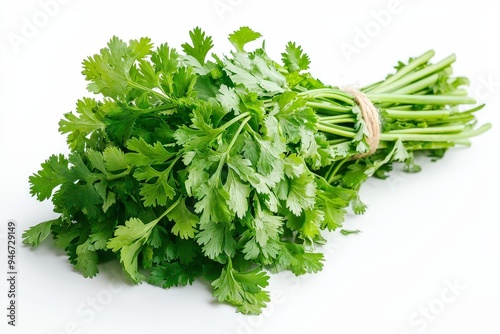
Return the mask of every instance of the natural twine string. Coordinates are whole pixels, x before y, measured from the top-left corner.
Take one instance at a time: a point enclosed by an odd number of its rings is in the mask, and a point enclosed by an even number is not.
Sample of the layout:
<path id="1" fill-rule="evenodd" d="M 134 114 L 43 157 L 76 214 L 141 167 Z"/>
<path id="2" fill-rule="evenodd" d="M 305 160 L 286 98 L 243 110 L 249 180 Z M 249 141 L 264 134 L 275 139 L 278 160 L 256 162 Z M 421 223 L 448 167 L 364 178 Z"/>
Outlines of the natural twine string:
<path id="1" fill-rule="evenodd" d="M 369 135 L 365 137 L 369 147 L 369 151 L 355 156 L 355 158 L 360 158 L 368 156 L 373 154 L 376 150 L 378 146 L 380 141 L 381 127 L 379 114 L 378 110 L 364 93 L 357 89 L 351 86 L 348 86 L 341 89 L 348 94 L 352 94 L 356 103 L 359 107 L 361 111 L 362 116 L 366 124 Z"/>

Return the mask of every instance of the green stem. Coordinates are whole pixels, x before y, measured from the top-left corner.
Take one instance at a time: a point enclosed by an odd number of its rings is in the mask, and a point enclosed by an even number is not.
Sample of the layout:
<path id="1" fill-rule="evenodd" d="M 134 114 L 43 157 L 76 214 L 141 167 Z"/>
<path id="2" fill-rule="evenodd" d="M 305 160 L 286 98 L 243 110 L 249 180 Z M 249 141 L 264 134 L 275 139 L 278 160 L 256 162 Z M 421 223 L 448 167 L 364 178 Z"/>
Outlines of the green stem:
<path id="1" fill-rule="evenodd" d="M 335 116 L 319 116 L 318 118 L 320 122 L 325 123 L 333 124 L 350 123 L 356 123 L 356 118 L 347 116 L 348 115 L 337 115 Z"/>
<path id="2" fill-rule="evenodd" d="M 306 92 L 300 93 L 298 95 L 307 99 L 310 98 L 326 98 L 335 100 L 343 102 L 351 106 L 355 105 L 353 98 L 349 95 L 339 90 L 336 90 L 333 89 L 329 90 L 311 90 Z"/>
<path id="3" fill-rule="evenodd" d="M 246 112 L 241 114 L 227 122 L 225 124 L 218 128 L 217 129 L 221 132 L 225 131 L 228 128 L 235 123 L 244 118 L 249 116 L 251 114 L 248 112 Z"/>
<path id="4" fill-rule="evenodd" d="M 465 130 L 466 126 L 463 124 L 459 124 L 457 125 L 453 125 L 441 127 L 414 128 L 410 128 L 397 130 L 388 131 L 387 134 L 405 134 L 409 133 L 416 134 L 427 134 L 431 133 L 436 134 L 441 134 L 453 132 L 459 132 Z"/>
<path id="5" fill-rule="evenodd" d="M 335 181 L 334 180 L 335 176 L 345 162 L 347 162 L 350 158 L 351 157 L 346 157 L 346 158 L 338 162 L 335 167 L 330 173 L 328 176 L 327 181 L 330 184 Z M 332 166 L 333 168 L 333 165 Z"/>
<path id="6" fill-rule="evenodd" d="M 356 135 L 356 133 L 344 130 L 344 129 L 338 127 L 338 126 L 330 124 L 318 123 L 317 125 L 317 129 L 324 132 L 331 134 L 337 135 L 349 138 L 354 138 Z"/>
<path id="7" fill-rule="evenodd" d="M 413 120 L 428 119 L 439 119 L 448 118 L 452 112 L 451 110 L 430 110 L 414 111 L 416 110 L 408 111 L 404 111 L 392 109 L 386 109 L 385 112 L 386 116 L 393 118 L 400 119 L 409 119 Z"/>
<path id="8" fill-rule="evenodd" d="M 162 213 L 158 218 L 151 222 L 155 222 L 155 224 L 156 224 L 175 208 L 180 202 L 182 198 L 182 194 L 181 196 L 179 196 L 175 202 L 167 208 L 167 210 Z"/>
<path id="9" fill-rule="evenodd" d="M 343 113 L 348 112 L 352 109 L 349 107 L 337 106 L 331 103 L 327 103 L 313 102 L 307 101 L 306 106 L 317 109 L 323 110 L 319 112 L 327 113 L 324 111 L 331 111 L 337 113 Z"/>
<path id="10" fill-rule="evenodd" d="M 149 92 L 155 95 L 161 99 L 162 100 L 166 101 L 170 101 L 171 99 L 168 95 L 159 92 L 130 80 L 128 80 L 128 84 L 133 87 L 135 88 Z"/>
<path id="11" fill-rule="evenodd" d="M 474 104 L 477 102 L 471 97 L 465 96 L 443 95 L 422 95 L 400 94 L 384 93 L 374 94 L 370 93 L 366 96 L 374 103 L 391 103 L 414 104 L 444 105 L 472 104 Z"/>
<path id="12" fill-rule="evenodd" d="M 153 113 L 159 111 L 163 111 L 171 109 L 173 109 L 174 105 L 161 105 L 159 106 L 146 109 L 142 109 L 134 107 L 129 106 L 125 106 L 126 109 L 131 111 L 135 111 L 149 113 Z"/>
<path id="13" fill-rule="evenodd" d="M 429 87 L 430 86 L 432 87 L 437 81 L 439 77 L 439 74 L 435 74 L 428 77 L 422 79 L 392 92 L 390 93 L 397 94 L 413 94 L 418 92 Z"/>
<path id="14" fill-rule="evenodd" d="M 106 173 L 106 180 L 111 181 L 119 179 L 128 175 L 132 169 L 131 165 L 130 167 L 129 165 L 126 170 L 118 174 Z"/>
<path id="15" fill-rule="evenodd" d="M 240 124 L 231 141 L 226 149 L 222 155 L 221 160 L 220 158 L 219 164 L 216 171 L 216 175 L 220 175 L 221 172 L 224 165 L 227 161 L 227 158 L 232 148 L 235 144 L 238 138 L 238 137 L 243 129 L 251 119 L 251 116 L 247 116 Z"/>
<path id="16" fill-rule="evenodd" d="M 422 69 L 407 75 L 398 80 L 393 82 L 390 84 L 382 88 L 384 89 L 378 88 L 371 91 L 374 93 L 389 93 L 406 86 L 416 81 L 428 76 L 441 70 L 451 65 L 456 59 L 456 55 L 452 55 L 435 64 L 427 66 Z"/>
<path id="17" fill-rule="evenodd" d="M 430 50 L 419 57 L 411 61 L 405 66 L 399 70 L 393 75 L 378 85 L 373 87 L 367 87 L 367 89 L 363 89 L 364 93 L 368 92 L 379 91 L 388 86 L 398 81 L 398 80 L 414 70 L 414 69 L 423 64 L 427 63 L 435 54 L 434 50 Z"/>
<path id="18" fill-rule="evenodd" d="M 491 128 L 491 124 L 485 124 L 479 128 L 472 130 L 466 131 L 456 134 L 396 134 L 384 133 L 380 135 L 380 141 L 396 141 L 400 139 L 403 141 L 416 141 L 439 142 L 449 142 L 467 139 L 471 137 L 477 136 L 487 131 Z"/>

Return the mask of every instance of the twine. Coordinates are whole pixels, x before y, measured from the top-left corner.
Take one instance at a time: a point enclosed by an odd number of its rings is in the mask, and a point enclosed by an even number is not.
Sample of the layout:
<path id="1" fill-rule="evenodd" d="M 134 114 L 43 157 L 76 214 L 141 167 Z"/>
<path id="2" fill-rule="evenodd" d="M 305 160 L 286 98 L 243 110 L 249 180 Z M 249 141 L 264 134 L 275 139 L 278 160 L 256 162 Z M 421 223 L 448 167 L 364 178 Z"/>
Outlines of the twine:
<path id="1" fill-rule="evenodd" d="M 381 127 L 379 114 L 378 110 L 364 93 L 357 89 L 351 86 L 346 87 L 342 88 L 343 91 L 353 96 L 356 103 L 359 107 L 361 111 L 362 118 L 364 119 L 369 134 L 365 137 L 368 144 L 369 148 L 368 152 L 362 153 L 354 157 L 357 158 L 362 158 L 371 155 L 376 151 L 380 141 Z"/>

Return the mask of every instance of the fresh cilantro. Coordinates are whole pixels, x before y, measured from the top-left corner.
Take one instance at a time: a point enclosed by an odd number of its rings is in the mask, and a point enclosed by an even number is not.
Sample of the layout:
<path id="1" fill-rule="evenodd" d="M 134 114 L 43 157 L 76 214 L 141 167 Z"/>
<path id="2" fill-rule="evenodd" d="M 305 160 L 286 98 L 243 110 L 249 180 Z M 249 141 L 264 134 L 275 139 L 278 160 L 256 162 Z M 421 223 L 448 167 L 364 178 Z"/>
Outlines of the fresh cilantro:
<path id="1" fill-rule="evenodd" d="M 290 271 L 296 275 L 319 272 L 323 267 L 324 255 L 318 251 L 326 241 L 323 233 L 340 229 L 340 234 L 349 235 L 360 231 L 342 229 L 349 207 L 358 215 L 367 210 L 359 195 L 362 186 L 369 177 L 387 178 L 396 164 L 402 164 L 408 173 L 422 170 L 415 162 L 419 152 L 438 160 L 451 147 L 469 143 L 468 139 L 487 130 L 489 125 L 476 128 L 476 113 L 483 105 L 464 110 L 461 105 L 475 103 L 462 89 L 468 78 L 452 76 L 453 56 L 432 64 L 433 51 L 397 64 L 395 73 L 378 82 L 359 89 L 378 109 L 381 132 L 377 147 L 370 147 L 370 122 L 355 97 L 335 86 L 325 84 L 309 72 L 310 58 L 294 41 L 286 44 L 280 63 L 271 59 L 263 47 L 249 50 L 248 44 L 260 38 L 261 34 L 244 26 L 228 36 L 234 50 L 223 56 L 209 54 L 214 47 L 212 38 L 198 27 L 189 32 L 189 39 L 178 51 L 165 43 L 155 47 L 148 37 L 126 42 L 114 36 L 100 52 L 83 60 L 83 74 L 94 97 L 79 99 L 73 112 L 63 114 L 58 130 L 67 137 L 69 153 L 50 156 L 29 179 L 31 195 L 41 201 L 51 199 L 58 217 L 31 227 L 23 233 L 23 243 L 35 247 L 52 235 L 54 244 L 68 255 L 69 262 L 85 277 L 94 277 L 99 271 L 99 264 L 112 259 L 121 263 L 124 272 L 133 283 L 147 282 L 164 288 L 189 285 L 201 277 L 209 282 L 218 301 L 230 304 L 243 314 L 259 314 L 269 301 L 268 272 Z"/>

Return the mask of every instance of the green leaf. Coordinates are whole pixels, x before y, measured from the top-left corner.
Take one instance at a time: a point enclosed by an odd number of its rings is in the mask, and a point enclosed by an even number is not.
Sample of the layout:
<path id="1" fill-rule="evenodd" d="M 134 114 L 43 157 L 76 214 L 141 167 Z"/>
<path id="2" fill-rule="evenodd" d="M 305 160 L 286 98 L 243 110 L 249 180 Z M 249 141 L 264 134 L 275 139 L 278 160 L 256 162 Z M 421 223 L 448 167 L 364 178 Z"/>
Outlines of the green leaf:
<path id="1" fill-rule="evenodd" d="M 235 47 L 238 52 L 244 52 L 244 46 L 248 43 L 253 41 L 263 36 L 259 33 L 254 31 L 245 25 L 244 27 L 242 27 L 236 31 L 229 35 L 229 40 L 234 47 Z"/>
<path id="2" fill-rule="evenodd" d="M 34 196 L 40 201 L 50 198 L 55 188 L 62 184 L 66 179 L 69 171 L 68 166 L 68 160 L 61 154 L 59 155 L 52 155 L 45 162 L 41 164 L 42 169 L 33 175 L 29 177 L 31 195 Z"/>
<path id="3" fill-rule="evenodd" d="M 141 116 L 141 111 L 123 110 L 117 109 L 107 114 L 104 120 L 106 127 L 106 132 L 111 140 L 115 141 L 119 144 L 125 143 L 129 139 L 137 119 Z"/>
<path id="4" fill-rule="evenodd" d="M 266 210 L 258 208 L 256 211 L 256 216 L 254 220 L 255 235 L 257 243 L 262 247 L 266 247 L 269 240 L 278 240 L 280 235 L 283 231 L 283 217 L 277 216 Z"/>
<path id="5" fill-rule="evenodd" d="M 231 222 L 233 215 L 227 203 L 231 199 L 229 194 L 220 183 L 218 176 L 214 173 L 206 183 L 201 184 L 196 194 L 198 200 L 195 204 L 195 213 L 201 213 L 200 224 L 203 225 L 221 223 L 227 223 Z"/>
<path id="6" fill-rule="evenodd" d="M 88 277 L 92 278 L 92 277 L 96 276 L 99 271 L 97 266 L 98 262 L 98 256 L 93 246 L 90 242 L 90 238 L 86 242 L 76 247 L 76 254 L 77 256 L 74 264 L 75 268 L 82 273 L 84 277 Z"/>
<path id="7" fill-rule="evenodd" d="M 82 72 L 87 80 L 92 82 L 88 86 L 88 91 L 98 94 L 100 93 L 107 97 L 122 97 L 128 94 L 131 88 L 130 84 L 131 70 L 135 62 L 149 54 L 152 46 L 149 38 L 143 38 L 138 41 L 131 41 L 130 46 L 115 36 L 108 42 L 107 48 L 101 49 L 100 53 L 86 59 L 83 63 L 84 70 Z"/>
<path id="8" fill-rule="evenodd" d="M 213 48 L 213 42 L 211 36 L 206 36 L 204 32 L 198 26 L 189 32 L 192 43 L 192 45 L 185 43 L 181 45 L 185 53 L 195 58 L 199 63 L 203 65 L 205 61 L 206 54 Z"/>
<path id="9" fill-rule="evenodd" d="M 60 120 L 59 125 L 59 130 L 62 134 L 69 133 L 67 140 L 68 145 L 72 149 L 78 149 L 82 150 L 85 146 L 87 136 L 98 130 L 104 131 L 105 125 L 103 121 L 104 113 L 100 109 L 100 103 L 94 99 L 88 98 L 83 98 L 82 100 L 78 100 L 76 108 L 76 114 L 72 112 L 65 114 L 63 119 Z"/>
<path id="10" fill-rule="evenodd" d="M 103 153 L 104 163 L 107 171 L 113 172 L 126 170 L 128 168 L 128 164 L 125 158 L 125 154 L 120 148 L 116 147 L 107 147 Z"/>
<path id="11" fill-rule="evenodd" d="M 347 236 L 348 235 L 353 234 L 357 234 L 361 233 L 361 230 L 352 230 L 342 229 L 341 228 L 340 233 Z"/>
<path id="12" fill-rule="evenodd" d="M 28 245 L 32 247 L 36 247 L 37 246 L 50 235 L 52 225 L 61 223 L 59 219 L 52 220 L 46 221 L 30 227 L 28 230 L 24 231 L 22 236 L 23 240 L 23 243 Z"/>
<path id="13" fill-rule="evenodd" d="M 191 67 L 180 67 L 178 71 L 174 73 L 172 79 L 173 85 L 172 96 L 179 98 L 190 97 L 194 86 L 196 81 L 196 77 Z"/>
<path id="14" fill-rule="evenodd" d="M 319 183 L 317 194 L 317 207 L 322 210 L 324 214 L 324 219 L 322 224 L 322 228 L 326 228 L 330 231 L 333 231 L 342 226 L 345 219 L 346 209 L 355 198 L 357 193 L 352 190 L 343 188 L 339 186 L 333 186 L 324 181 Z"/>
<path id="15" fill-rule="evenodd" d="M 410 156 L 409 156 L 408 152 L 405 147 L 402 141 L 400 139 L 396 141 L 395 146 L 395 151 L 393 157 L 394 160 L 402 162 L 406 161 Z"/>
<path id="16" fill-rule="evenodd" d="M 224 70 L 231 79 L 234 85 L 239 85 L 259 96 L 273 96 L 285 91 L 286 85 L 286 78 L 276 69 L 265 60 L 257 55 L 252 55 L 250 59 L 243 53 L 236 53 L 233 59 L 226 59 L 224 63 Z"/>
<path id="17" fill-rule="evenodd" d="M 282 60 L 289 72 L 297 72 L 301 70 L 307 70 L 310 64 L 310 60 L 307 54 L 304 53 L 301 47 L 297 45 L 293 42 L 289 42 L 286 47 L 286 52 L 282 53 Z"/>
<path id="18" fill-rule="evenodd" d="M 304 212 L 304 223 L 302 227 L 300 232 L 303 237 L 311 240 L 316 237 L 320 235 L 320 230 L 323 222 L 325 218 L 324 213 L 318 210 L 310 209 L 306 209 Z"/>
<path id="19" fill-rule="evenodd" d="M 304 173 L 298 178 L 294 178 L 289 181 L 289 190 L 288 195 L 286 199 L 286 206 L 294 215 L 299 216 L 303 210 L 312 208 L 315 204 L 316 189 L 316 185 L 314 181 L 312 176 L 308 173 Z"/>
<path id="20" fill-rule="evenodd" d="M 368 177 L 367 170 L 370 168 L 367 166 L 365 166 L 360 163 L 355 163 L 350 165 L 349 165 L 348 169 L 345 173 L 342 179 L 343 183 L 348 187 L 353 189 L 357 189 Z"/>
<path id="21" fill-rule="evenodd" d="M 237 174 L 231 169 L 229 169 L 226 182 L 224 185 L 224 189 L 225 189 L 229 196 L 227 203 L 229 207 L 239 218 L 243 218 L 246 214 L 248 209 L 248 197 L 251 191 L 250 186 L 241 182 L 241 180 Z"/>
<path id="22" fill-rule="evenodd" d="M 179 55 L 175 49 L 171 48 L 166 44 L 160 44 L 156 50 L 152 52 L 151 56 L 151 60 L 155 66 L 155 72 L 161 72 L 165 76 L 171 76 L 172 73 L 176 71 L 179 65 Z"/>
<path id="23" fill-rule="evenodd" d="M 105 167 L 104 157 L 102 153 L 98 151 L 92 149 L 88 149 L 85 153 L 87 158 L 93 167 L 103 173 L 107 173 L 106 166 Z"/>
<path id="24" fill-rule="evenodd" d="M 293 244 L 289 242 L 281 242 L 281 248 L 280 255 L 276 264 L 276 270 L 281 270 L 286 269 L 291 271 L 297 276 L 306 274 L 307 273 L 316 273 L 322 270 L 323 266 L 324 256 L 320 253 L 306 252 L 303 245 L 297 244 Z"/>
<path id="25" fill-rule="evenodd" d="M 224 224 L 220 223 L 213 223 L 200 226 L 200 232 L 196 236 L 196 240 L 202 247 L 204 254 L 210 259 L 214 260 L 223 253 L 230 257 L 234 256 L 236 249 L 236 242 L 233 237 L 230 228 Z"/>
<path id="26" fill-rule="evenodd" d="M 174 222 L 174 226 L 172 228 L 172 233 L 177 236 L 183 239 L 193 239 L 196 232 L 197 232 L 196 227 L 199 222 L 199 218 L 189 210 L 186 206 L 184 197 L 167 215 L 168 218 Z"/>
<path id="27" fill-rule="evenodd" d="M 93 223 L 91 227 L 91 233 L 88 237 L 90 243 L 91 243 L 95 250 L 107 250 L 107 243 L 113 236 L 114 230 L 117 224 L 117 220 L 114 216 L 101 221 Z"/>
<path id="28" fill-rule="evenodd" d="M 268 284 L 269 276 L 259 268 L 246 272 L 239 272 L 233 268 L 230 260 L 224 269 L 223 268 L 219 278 L 212 282 L 214 289 L 213 295 L 221 302 L 227 302 L 237 307 L 238 311 L 244 314 L 260 314 L 262 310 L 270 300 L 268 291 L 263 290 Z"/>
<path id="29" fill-rule="evenodd" d="M 168 169 L 160 172 L 149 166 L 144 166 L 137 169 L 134 174 L 135 178 L 140 181 L 145 180 L 146 182 L 154 178 L 156 179 L 151 183 L 142 183 L 140 187 L 140 193 L 145 207 L 156 206 L 162 206 L 166 205 L 168 199 L 173 199 L 176 193 L 174 187 L 169 183 L 171 179 L 170 172 Z"/>
<path id="30" fill-rule="evenodd" d="M 59 248 L 66 250 L 69 249 L 77 238 L 81 237 L 85 237 L 88 233 L 88 231 L 84 231 L 81 226 L 73 227 L 75 226 L 66 227 L 58 229 L 55 235 L 54 245 Z"/>
<path id="31" fill-rule="evenodd" d="M 240 99 L 236 92 L 234 88 L 225 86 L 227 85 L 221 85 L 217 95 L 216 94 L 217 99 L 220 103 L 226 112 L 234 111 L 235 115 L 240 113 L 240 106 L 239 108 Z"/>
<path id="32" fill-rule="evenodd" d="M 113 238 L 108 241 L 107 246 L 109 248 L 114 252 L 120 252 L 120 260 L 126 273 L 127 273 L 134 283 L 138 283 L 144 279 L 144 276 L 138 272 L 138 256 L 142 247 L 146 242 L 150 235 L 153 228 L 158 222 L 155 220 L 145 225 L 139 218 L 131 218 L 125 222 L 125 226 L 120 226 L 116 228 Z"/>
<path id="33" fill-rule="evenodd" d="M 172 263 L 166 263 L 153 267 L 150 274 L 148 278 L 148 283 L 165 288 L 169 288 L 175 286 L 183 286 L 190 285 L 194 282 L 195 278 L 201 274 L 201 266 L 184 265 L 177 262 Z"/>
<path id="34" fill-rule="evenodd" d="M 143 138 L 134 137 L 130 139 L 126 142 L 126 147 L 130 150 L 137 153 L 128 153 L 127 157 L 133 165 L 138 166 L 142 166 L 150 164 L 162 164 L 170 159 L 175 156 L 175 153 L 168 151 L 161 142 L 157 142 L 152 145 L 147 143 Z"/>

